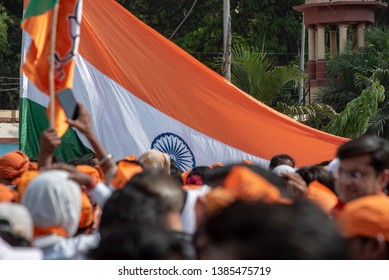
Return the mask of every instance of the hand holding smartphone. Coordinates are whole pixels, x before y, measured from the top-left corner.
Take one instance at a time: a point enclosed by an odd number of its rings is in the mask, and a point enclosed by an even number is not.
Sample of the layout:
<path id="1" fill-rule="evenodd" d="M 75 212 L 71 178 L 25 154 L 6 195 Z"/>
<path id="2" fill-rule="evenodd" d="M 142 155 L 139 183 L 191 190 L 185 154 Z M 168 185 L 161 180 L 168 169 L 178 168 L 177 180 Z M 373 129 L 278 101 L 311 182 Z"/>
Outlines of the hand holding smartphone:
<path id="1" fill-rule="evenodd" d="M 78 104 L 77 103 L 73 93 L 71 89 L 65 89 L 60 91 L 56 94 L 61 105 L 68 119 L 72 119 L 73 120 L 77 119 L 79 112 Z"/>

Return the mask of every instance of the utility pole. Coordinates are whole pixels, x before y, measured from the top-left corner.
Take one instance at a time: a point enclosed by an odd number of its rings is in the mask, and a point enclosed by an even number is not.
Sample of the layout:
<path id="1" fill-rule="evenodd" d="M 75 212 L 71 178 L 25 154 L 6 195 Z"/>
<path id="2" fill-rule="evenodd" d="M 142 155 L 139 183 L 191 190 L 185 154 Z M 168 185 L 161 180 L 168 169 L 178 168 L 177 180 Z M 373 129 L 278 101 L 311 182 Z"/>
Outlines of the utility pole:
<path id="1" fill-rule="evenodd" d="M 301 45 L 300 64 L 300 69 L 304 74 L 304 68 L 305 50 L 305 30 L 304 17 L 304 13 L 302 19 L 301 39 Z M 304 102 L 304 78 L 302 78 L 300 79 L 299 96 L 299 101 L 302 105 Z"/>
<path id="2" fill-rule="evenodd" d="M 224 50 L 223 55 L 222 74 L 227 80 L 231 80 L 231 25 L 230 4 L 230 0 L 223 0 L 223 46 Z"/>

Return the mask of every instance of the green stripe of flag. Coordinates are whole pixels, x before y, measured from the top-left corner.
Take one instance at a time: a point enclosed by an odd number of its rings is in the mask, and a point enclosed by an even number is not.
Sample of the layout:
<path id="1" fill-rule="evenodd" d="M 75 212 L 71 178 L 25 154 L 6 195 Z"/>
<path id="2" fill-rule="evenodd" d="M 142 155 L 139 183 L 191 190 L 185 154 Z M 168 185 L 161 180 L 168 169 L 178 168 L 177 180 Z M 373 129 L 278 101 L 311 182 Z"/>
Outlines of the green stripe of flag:
<path id="1" fill-rule="evenodd" d="M 19 109 L 20 114 L 19 119 L 19 149 L 22 151 L 32 159 L 37 159 L 39 152 L 39 146 L 40 136 L 43 131 L 48 128 L 49 124 L 46 114 L 46 108 L 43 106 L 26 98 L 20 98 Z M 76 132 L 72 129 L 68 129 L 64 136 L 62 138 L 62 144 L 55 150 L 55 155 L 59 157 L 66 162 L 73 159 L 89 154 L 94 153 L 83 144 Z"/>
<path id="2" fill-rule="evenodd" d="M 55 4 L 59 2 L 59 0 L 30 0 L 26 11 L 22 20 L 22 22 L 29 17 L 33 16 L 37 16 L 43 14 L 54 7 Z"/>

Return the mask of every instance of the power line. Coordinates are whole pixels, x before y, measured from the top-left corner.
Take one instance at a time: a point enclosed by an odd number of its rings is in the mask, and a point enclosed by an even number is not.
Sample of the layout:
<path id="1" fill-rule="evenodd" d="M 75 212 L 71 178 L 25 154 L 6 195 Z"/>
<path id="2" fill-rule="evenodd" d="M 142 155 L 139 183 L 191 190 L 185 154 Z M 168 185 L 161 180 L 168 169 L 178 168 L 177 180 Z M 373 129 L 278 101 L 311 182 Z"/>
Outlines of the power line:
<path id="1" fill-rule="evenodd" d="M 19 80 L 19 78 L 11 77 L 0 77 L 0 79 L 10 79 Z"/>
<path id="2" fill-rule="evenodd" d="M 4 92 L 8 91 L 19 90 L 19 88 L 11 88 L 9 89 L 0 89 L 0 92 Z"/>
<path id="3" fill-rule="evenodd" d="M 195 0 L 192 5 L 189 11 L 182 21 L 181 22 L 177 27 L 169 38 L 170 41 L 172 38 L 181 26 L 184 23 L 191 13 L 198 0 Z"/>

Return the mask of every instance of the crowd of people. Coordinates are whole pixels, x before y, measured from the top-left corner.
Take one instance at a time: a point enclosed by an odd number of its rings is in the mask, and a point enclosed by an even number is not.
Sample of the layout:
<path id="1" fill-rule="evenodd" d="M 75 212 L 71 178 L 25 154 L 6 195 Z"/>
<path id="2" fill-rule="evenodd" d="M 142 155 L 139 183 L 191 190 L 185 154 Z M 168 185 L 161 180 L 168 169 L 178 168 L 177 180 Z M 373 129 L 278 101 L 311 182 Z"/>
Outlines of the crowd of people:
<path id="1" fill-rule="evenodd" d="M 389 180 L 389 143 L 380 137 L 364 135 L 339 146 L 335 159 L 315 165 L 296 168 L 294 158 L 285 154 L 274 155 L 267 170 L 248 161 L 225 165 L 217 163 L 211 166 L 198 166 L 186 171 L 180 170 L 168 155 L 156 150 L 149 150 L 138 156 L 128 156 L 115 162 L 93 133 L 89 114 L 83 105 L 79 103 L 79 117 L 75 120 L 68 120 L 69 124 L 85 135 L 94 150 L 94 156 L 74 159 L 66 163 L 54 156 L 55 149 L 61 142 L 54 129 L 49 128 L 42 133 L 38 158 L 35 162 L 19 150 L 0 156 L 0 259 L 82 259 L 141 260 L 248 259 L 290 260 L 389 259 L 389 199 L 386 193 Z"/>

